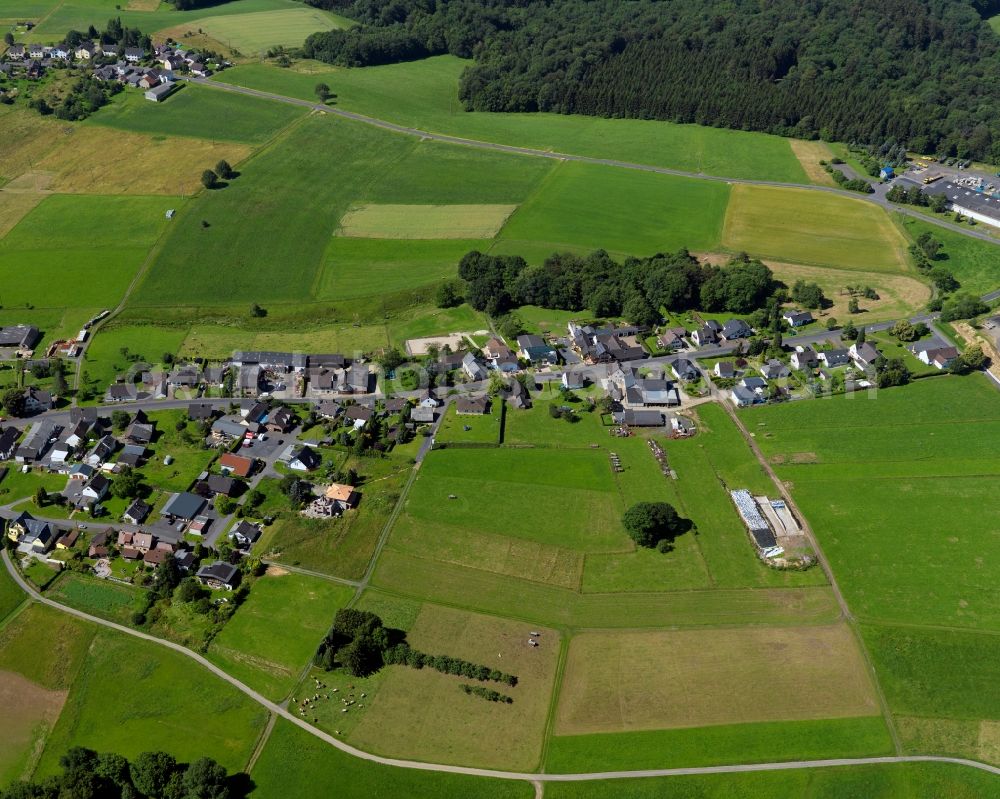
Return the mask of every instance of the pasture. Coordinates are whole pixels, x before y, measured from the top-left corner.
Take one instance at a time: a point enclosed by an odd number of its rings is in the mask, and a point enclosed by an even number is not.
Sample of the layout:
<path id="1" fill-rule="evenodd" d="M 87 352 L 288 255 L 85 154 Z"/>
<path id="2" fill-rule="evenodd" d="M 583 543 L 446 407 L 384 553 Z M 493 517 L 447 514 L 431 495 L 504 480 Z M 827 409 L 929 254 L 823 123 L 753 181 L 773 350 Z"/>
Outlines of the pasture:
<path id="1" fill-rule="evenodd" d="M 925 379 L 903 388 L 879 392 L 872 398 L 857 396 L 754 410 L 744 414 L 745 422 L 793 495 L 817 535 L 854 613 L 862 619 L 995 629 L 1000 620 L 996 567 L 984 556 L 994 540 L 1000 517 L 992 498 L 997 466 L 995 454 L 1000 434 L 1000 398 L 984 376 Z"/>
<path id="2" fill-rule="evenodd" d="M 516 207 L 509 205 L 417 205 L 364 204 L 352 208 L 341 218 L 337 235 L 346 237 L 388 239 L 483 239 L 495 237 Z"/>
<path id="3" fill-rule="evenodd" d="M 83 125 L 100 125 L 131 132 L 158 135 L 176 135 L 180 130 L 188 137 L 208 140 L 212 142 L 225 141 L 256 145 L 264 144 L 284 128 L 307 113 L 304 109 L 253 97 L 218 91 L 188 83 L 162 103 L 151 103 L 140 93 L 126 92 L 116 96 L 113 102 L 88 118 Z M 201 171 L 214 165 L 210 160 L 195 173 L 200 180 Z"/>
<path id="4" fill-rule="evenodd" d="M 164 217 L 166 209 L 180 205 L 177 198 L 80 196 L 51 195 L 32 210 L 0 241 L 0 274 L 4 282 L 4 306 L 32 305 L 42 308 L 66 308 L 89 309 L 115 306 L 144 262 L 150 248 L 169 223 Z"/>
<path id="5" fill-rule="evenodd" d="M 338 107 L 405 125 L 480 140 L 551 151 L 623 160 L 715 175 L 806 183 L 810 182 L 786 139 L 762 134 L 644 120 L 627 120 L 553 114 L 511 114 L 464 112 L 457 96 L 458 78 L 469 62 L 450 55 L 413 62 L 359 69 L 341 69 L 314 62 L 298 62 L 293 69 L 280 69 L 269 65 L 249 64 L 222 73 L 218 80 L 312 100 L 314 86 L 319 79 L 328 83 L 337 94 Z"/>
<path id="6" fill-rule="evenodd" d="M 707 727 L 570 735 L 554 734 L 549 740 L 546 752 L 546 771 L 566 772 L 699 766 L 731 763 L 887 755 L 893 751 L 892 742 L 883 719 L 879 715 L 844 718 L 712 725 Z"/>
<path id="7" fill-rule="evenodd" d="M 355 22 L 315 8 L 302 7 L 269 11 L 204 17 L 190 24 L 233 51 L 237 50 L 246 55 L 256 55 L 276 46 L 282 46 L 290 48 L 300 47 L 309 35 L 316 32 L 350 27 Z"/>
<path id="8" fill-rule="evenodd" d="M 163 750 L 186 762 L 207 755 L 234 771 L 243 768 L 266 721 L 266 712 L 235 689 L 223 683 L 185 657 L 157 645 L 103 630 L 94 634 L 94 641 L 71 689 L 70 698 L 53 731 L 39 767 L 41 775 L 58 771 L 58 758 L 69 746 L 80 745 L 133 757 L 144 751 Z M 119 685 L 141 686 L 141 690 L 107 690 L 107 674 L 114 674 Z"/>
<path id="9" fill-rule="evenodd" d="M 0 623 L 15 609 L 24 601 L 25 595 L 10 576 L 5 568 L 0 575 Z"/>
<path id="10" fill-rule="evenodd" d="M 257 792 L 262 797 L 294 796 L 298 799 L 326 799 L 334 790 L 338 799 L 371 799 L 375 797 L 407 797 L 411 799 L 531 799 L 535 794 L 531 784 L 508 780 L 490 779 L 391 767 L 365 761 L 339 751 L 286 721 L 279 719 L 251 773 Z"/>
<path id="11" fill-rule="evenodd" d="M 427 653 L 444 654 L 497 668 L 518 677 L 517 686 L 484 684 L 514 698 L 513 705 L 495 703 L 461 693 L 460 685 L 471 681 L 429 669 L 417 670 L 402 666 L 391 666 L 364 716 L 349 738 L 351 743 L 368 751 L 421 760 L 517 770 L 531 770 L 539 767 L 551 693 L 553 688 L 560 645 L 558 633 L 543 629 L 536 649 L 526 644 L 531 627 L 520 622 L 479 615 L 425 604 L 407 638 L 414 647 Z"/>
<path id="12" fill-rule="evenodd" d="M 302 670 L 309 662 L 320 640 L 330 627 L 335 611 L 350 600 L 354 592 L 350 588 L 317 578 L 288 573 L 271 566 L 267 573 L 255 581 L 249 597 L 212 642 L 208 656 L 229 673 L 233 674 L 274 700 L 282 699 L 296 683 Z"/>
<path id="13" fill-rule="evenodd" d="M 495 398 L 490 403 L 489 413 L 482 415 L 474 415 L 458 414 L 454 403 L 448 406 L 435 438 L 436 442 L 445 445 L 456 444 L 497 445 L 501 442 L 502 428 L 502 420 L 506 414 L 503 401 Z"/>
<path id="14" fill-rule="evenodd" d="M 581 633 L 571 639 L 553 731 L 560 735 L 704 726 L 720 724 L 878 715 L 878 704 L 855 638 L 845 624 L 818 627 L 751 628 L 704 631 Z M 770 685 L 779 691 L 761 690 Z"/>
<path id="15" fill-rule="evenodd" d="M 40 193 L 14 193 L 5 191 L 0 193 L 0 241 L 11 230 L 31 211 L 40 203 L 44 196 Z"/>
<path id="16" fill-rule="evenodd" d="M 602 248 L 615 253 L 641 256 L 688 247 L 692 249 L 710 249 L 719 242 L 730 187 L 724 184 L 588 164 L 561 163 L 512 216 L 501 233 L 502 251 L 530 255 L 532 261 L 540 260 L 555 251 Z"/>
<path id="17" fill-rule="evenodd" d="M 905 240 L 884 211 L 865 201 L 801 190 L 760 186 L 738 185 L 732 188 L 731 199 L 726 215 L 722 243 L 727 249 L 746 252 L 756 256 L 798 263 L 872 272 L 905 273 L 910 271 Z"/>
<path id="18" fill-rule="evenodd" d="M 74 572 L 66 572 L 46 591 L 46 595 L 62 603 L 99 617 L 127 625 L 131 623 L 131 614 L 138 608 L 141 591 L 130 586 L 99 579 Z"/>
<path id="19" fill-rule="evenodd" d="M 87 348 L 85 368 L 98 391 L 102 394 L 106 387 L 119 376 L 135 370 L 135 364 L 122 353 L 123 348 L 131 355 L 138 356 L 138 363 L 161 365 L 162 356 L 167 353 L 177 353 L 187 333 L 185 328 L 172 328 L 149 325 L 131 325 L 112 322 L 101 329 Z"/>
<path id="20" fill-rule="evenodd" d="M 604 799 L 610 795 L 627 796 L 631 799 L 660 799 L 668 795 L 673 799 L 786 799 L 791 796 L 812 799 L 829 799 L 833 797 L 862 797 L 868 799 L 978 799 L 996 792 L 996 776 L 955 764 L 931 763 L 901 763 L 742 774 L 720 774 L 643 779 L 562 783 L 554 783 L 546 787 L 545 795 L 550 799 Z"/>

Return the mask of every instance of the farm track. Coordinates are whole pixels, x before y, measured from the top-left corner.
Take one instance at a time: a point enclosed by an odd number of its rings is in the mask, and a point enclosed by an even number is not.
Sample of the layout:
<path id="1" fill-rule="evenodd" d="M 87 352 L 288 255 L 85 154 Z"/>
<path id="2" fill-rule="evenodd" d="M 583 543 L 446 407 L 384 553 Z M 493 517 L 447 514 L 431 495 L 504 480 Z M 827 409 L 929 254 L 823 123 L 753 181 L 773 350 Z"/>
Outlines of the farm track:
<path id="1" fill-rule="evenodd" d="M 618 160 L 571 154 L 503 144 L 426 131 L 307 100 L 215 81 L 204 78 L 188 78 L 188 82 L 221 90 L 294 105 L 369 125 L 392 132 L 438 142 L 517 155 L 583 163 L 730 184 L 737 184 L 817 191 L 873 204 L 886 210 L 900 213 L 964 235 L 1000 246 L 1000 240 L 988 234 L 929 216 L 908 208 L 891 203 L 885 197 L 886 187 L 878 187 L 875 194 L 868 195 L 828 186 L 720 176 Z M 1000 297 L 1000 289 L 995 294 Z"/>
<path id="2" fill-rule="evenodd" d="M 244 694 L 267 710 L 275 717 L 281 717 L 324 742 L 352 756 L 385 766 L 486 778 L 522 781 L 534 785 L 537 797 L 541 784 L 551 782 L 577 782 L 659 777 L 780 771 L 850 766 L 929 762 L 947 763 L 973 768 L 1000 776 L 1000 767 L 964 758 L 920 755 L 795 761 L 696 767 L 561 774 L 502 771 L 388 758 L 359 750 L 302 720 L 282 705 L 273 702 L 197 653 L 181 645 L 89 614 L 62 604 L 40 594 L 22 579 L 5 549 L 2 554 L 4 566 L 18 585 L 27 594 L 28 599 L 72 616 L 175 651 L 191 659 Z"/>

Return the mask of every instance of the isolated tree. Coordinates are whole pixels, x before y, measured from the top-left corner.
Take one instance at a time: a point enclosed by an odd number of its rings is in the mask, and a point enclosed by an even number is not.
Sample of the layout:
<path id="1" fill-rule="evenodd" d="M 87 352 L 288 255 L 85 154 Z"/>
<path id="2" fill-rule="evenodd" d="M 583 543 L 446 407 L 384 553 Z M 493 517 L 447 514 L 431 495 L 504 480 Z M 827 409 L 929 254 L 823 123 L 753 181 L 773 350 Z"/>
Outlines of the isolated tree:
<path id="1" fill-rule="evenodd" d="M 623 525 L 629 535 L 640 547 L 655 547 L 659 541 L 665 539 L 672 540 L 685 530 L 681 519 L 672 505 L 662 502 L 640 502 L 629 508 L 623 516 Z"/>
<path id="2" fill-rule="evenodd" d="M 208 169 L 203 172 L 201 178 L 202 185 L 207 189 L 214 189 L 218 184 L 218 175 L 212 170 Z"/>
<path id="3" fill-rule="evenodd" d="M 215 168 L 215 171 L 219 178 L 226 180 L 233 178 L 235 174 L 233 169 L 227 161 L 223 159 L 218 162 Z"/>
<path id="4" fill-rule="evenodd" d="M 988 365 L 989 360 L 980 346 L 972 346 L 959 355 L 952 366 L 951 371 L 957 374 L 965 374 L 969 372 L 984 369 Z"/>
<path id="5" fill-rule="evenodd" d="M 866 331 L 863 326 L 858 329 L 856 340 L 856 343 L 859 345 L 866 341 Z"/>
<path id="6" fill-rule="evenodd" d="M 142 489 L 141 475 L 128 466 L 124 466 L 121 470 L 113 479 L 111 485 L 111 493 L 116 497 L 126 499 L 136 498 L 140 493 Z"/>
<path id="7" fill-rule="evenodd" d="M 463 297 L 453 281 L 448 281 L 439 286 L 436 293 L 436 305 L 440 308 L 449 308 L 457 306 L 463 302 Z"/>
<path id="8" fill-rule="evenodd" d="M 43 507 L 47 505 L 49 501 L 49 496 L 47 491 L 43 486 L 39 486 L 36 490 L 34 496 L 34 502 L 36 506 Z"/>
<path id="9" fill-rule="evenodd" d="M 901 320 L 891 327 L 891 334 L 902 342 L 911 342 L 916 341 L 919 337 L 916 329 L 912 324 L 905 320 Z"/>
<path id="10" fill-rule="evenodd" d="M 858 334 L 858 330 L 851 320 L 848 321 L 841 330 L 841 338 L 848 341 L 857 339 Z"/>
<path id="11" fill-rule="evenodd" d="M 9 388 L 0 395 L 0 403 L 7 414 L 11 416 L 20 416 L 24 410 L 24 393 L 22 389 L 16 388 Z"/>
<path id="12" fill-rule="evenodd" d="M 859 313 L 860 309 L 858 300 L 852 296 L 848 303 L 848 312 L 851 314 L 855 314 Z"/>
<path id="13" fill-rule="evenodd" d="M 117 432 L 123 431 L 129 425 L 130 417 L 126 411 L 120 410 L 116 410 L 112 412 L 111 420 L 113 429 Z"/>
<path id="14" fill-rule="evenodd" d="M 321 82 L 315 85 L 314 91 L 316 95 L 321 102 L 326 103 L 331 95 L 331 88 L 325 83 Z"/>
<path id="15" fill-rule="evenodd" d="M 15 40 L 13 34 L 9 31 L 4 34 L 4 40 L 5 44 L 9 46 L 14 44 Z"/>

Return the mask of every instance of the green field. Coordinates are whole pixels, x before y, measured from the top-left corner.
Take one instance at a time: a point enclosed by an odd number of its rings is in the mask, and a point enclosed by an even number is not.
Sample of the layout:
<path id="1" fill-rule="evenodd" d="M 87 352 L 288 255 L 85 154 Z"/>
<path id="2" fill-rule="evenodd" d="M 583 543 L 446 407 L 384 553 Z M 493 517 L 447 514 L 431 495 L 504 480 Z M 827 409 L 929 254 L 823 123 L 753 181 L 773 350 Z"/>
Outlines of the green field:
<path id="1" fill-rule="evenodd" d="M 665 768 L 751 762 L 888 755 L 893 752 L 892 742 L 881 716 L 854 718 L 720 725 L 698 728 L 577 735 L 552 735 L 547 748 L 546 770 L 554 773 L 567 772 Z"/>
<path id="2" fill-rule="evenodd" d="M 274 700 L 282 699 L 298 680 L 300 674 L 309 662 L 319 642 L 329 628 L 336 610 L 345 605 L 355 593 L 350 588 L 320 579 L 296 574 L 279 574 L 273 568 L 269 573 L 255 581 L 250 596 L 213 641 L 210 651 L 210 658 L 223 668 Z"/>
<path id="3" fill-rule="evenodd" d="M 448 55 L 414 62 L 360 69 L 339 69 L 308 61 L 291 70 L 256 64 L 241 66 L 218 75 L 219 80 L 314 101 L 314 85 L 321 79 L 336 93 L 338 107 L 405 125 L 480 140 L 602 158 L 610 158 L 716 175 L 809 183 L 806 175 L 786 139 L 762 134 L 644 120 L 618 120 L 551 114 L 500 114 L 464 112 L 457 96 L 458 77 L 469 62 Z"/>
<path id="4" fill-rule="evenodd" d="M 943 244 L 934 266 L 941 266 L 951 272 L 961 282 L 961 290 L 979 294 L 990 292 L 1000 287 L 1000 246 L 959 234 L 924 221 L 907 216 L 897 215 L 896 219 L 907 234 L 915 238 L 926 231 Z"/>
<path id="5" fill-rule="evenodd" d="M 46 591 L 46 595 L 62 603 L 99 617 L 123 624 L 131 624 L 131 614 L 138 608 L 140 591 L 133 587 L 72 572 L 68 572 L 61 575 L 59 579 Z"/>
<path id="6" fill-rule="evenodd" d="M 355 24 L 350 20 L 313 8 L 290 9 L 212 16 L 197 20 L 197 28 L 230 49 L 236 49 L 245 54 L 258 54 L 278 45 L 291 48 L 299 47 L 310 34 L 320 31 L 345 28 Z"/>
<path id="7" fill-rule="evenodd" d="M 266 799 L 294 796 L 298 799 L 324 799 L 334 792 L 338 799 L 389 799 L 394 796 L 410 799 L 530 799 L 536 794 L 528 783 L 504 780 L 483 779 L 465 776 L 389 767 L 363 761 L 339 751 L 283 720 L 279 720 L 251 774 L 256 787 L 253 795 Z"/>
<path id="8" fill-rule="evenodd" d="M 166 210 L 183 206 L 183 201 L 165 197 L 123 197 L 51 195 L 30 212 L 0 242 L 0 276 L 3 280 L 3 304 L 8 307 L 30 304 L 39 308 L 67 308 L 90 309 L 115 306 L 146 259 L 149 250 L 160 235 L 171 223 L 164 216 Z"/>
<path id="9" fill-rule="evenodd" d="M 185 85 L 163 102 L 152 103 L 145 99 L 142 93 L 124 92 L 116 96 L 114 102 L 88 118 L 86 124 L 93 124 L 142 133 L 170 135 L 182 134 L 187 137 L 213 140 L 231 141 L 259 145 L 267 142 L 282 129 L 306 113 L 304 109 L 248 96 L 222 92 L 194 85 Z M 212 168 L 215 164 L 207 163 L 203 168 Z"/>
<path id="10" fill-rule="evenodd" d="M 853 612 L 865 619 L 995 630 L 1000 622 L 1000 598 L 996 567 L 984 554 L 992 546 L 1000 518 L 992 498 L 998 467 L 995 455 L 1000 435 L 1000 398 L 986 377 L 975 375 L 965 378 L 947 377 L 920 381 L 906 388 L 880 392 L 872 399 L 842 397 L 749 411 L 743 416 L 782 479 L 790 484 L 797 502 L 818 536 Z"/>
<path id="11" fill-rule="evenodd" d="M 752 255 L 802 263 L 881 272 L 909 272 L 905 241 L 884 211 L 867 202 L 810 191 L 760 186 L 740 185 L 733 188 L 722 239 L 723 245 L 731 250 L 747 252 Z"/>
<path id="12" fill-rule="evenodd" d="M 266 712 L 238 691 L 218 680 L 187 658 L 158 645 L 99 630 L 72 687 L 70 697 L 54 729 L 39 768 L 44 775 L 58 771 L 58 757 L 71 745 L 80 745 L 133 757 L 144 751 L 163 750 L 186 762 L 208 755 L 235 772 L 243 768 L 266 721 Z M 119 690 L 109 689 L 107 679 L 112 679 Z"/>
<path id="13" fill-rule="evenodd" d="M 767 773 L 731 774 L 549 784 L 544 791 L 547 799 L 605 799 L 610 796 L 626 796 L 630 799 L 660 799 L 665 796 L 675 799 L 779 799 L 842 799 L 846 797 L 861 799 L 976 799 L 996 794 L 997 776 L 958 765 L 934 763 L 905 763 L 867 766 L 825 768 Z"/>
<path id="14" fill-rule="evenodd" d="M 493 238 L 516 207 L 509 205 L 427 205 L 365 204 L 350 209 L 341 219 L 337 234 L 344 237 L 380 239 L 419 239 L 423 240 L 460 239 L 464 240 Z"/>
<path id="15" fill-rule="evenodd" d="M 501 251 L 528 254 L 536 261 L 560 249 L 605 249 L 612 252 L 642 256 L 687 247 L 695 251 L 718 247 L 730 188 L 725 184 L 587 164 L 565 163 L 558 166 L 512 217 L 501 233 Z"/>
<path id="16" fill-rule="evenodd" d="M 0 570 L 0 623 L 16 608 L 24 601 L 25 597 L 24 593 L 16 584 L 5 568 Z"/>
<path id="17" fill-rule="evenodd" d="M 506 412 L 503 401 L 492 399 L 488 414 L 478 415 L 458 414 L 454 403 L 448 407 L 435 438 L 436 442 L 443 445 L 457 444 L 464 445 L 499 445 L 501 437 L 501 419 L 505 417 Z"/>
<path id="18" fill-rule="evenodd" d="M 164 353 L 178 354 L 187 332 L 186 328 L 171 328 L 148 325 L 128 325 L 115 322 L 102 328 L 88 348 L 86 354 L 86 369 L 90 378 L 94 381 L 100 393 L 120 375 L 134 374 L 135 364 L 123 355 L 122 349 L 126 348 L 130 356 L 139 355 L 139 362 L 159 367 Z"/>

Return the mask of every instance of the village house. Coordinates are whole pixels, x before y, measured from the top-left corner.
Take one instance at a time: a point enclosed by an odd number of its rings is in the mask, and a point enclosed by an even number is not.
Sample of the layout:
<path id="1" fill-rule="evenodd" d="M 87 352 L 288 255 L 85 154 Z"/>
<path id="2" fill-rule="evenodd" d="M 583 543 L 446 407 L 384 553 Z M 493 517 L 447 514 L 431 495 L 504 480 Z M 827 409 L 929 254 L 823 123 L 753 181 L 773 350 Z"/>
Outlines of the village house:
<path id="1" fill-rule="evenodd" d="M 220 469 L 225 472 L 243 478 L 248 477 L 253 471 L 256 463 L 255 459 L 242 456 L 232 453 L 227 452 L 220 457 L 218 463 Z"/>
<path id="2" fill-rule="evenodd" d="M 857 367 L 863 369 L 874 368 L 875 362 L 884 356 L 879 350 L 869 342 L 865 341 L 860 344 L 856 342 L 849 348 L 849 354 Z"/>
<path id="3" fill-rule="evenodd" d="M 32 415 L 44 412 L 52 409 L 54 405 L 53 398 L 50 392 L 38 389 L 33 386 L 26 387 L 23 394 L 24 402 L 24 411 L 25 415 Z"/>
<path id="4" fill-rule="evenodd" d="M 17 428 L 11 427 L 6 427 L 0 434 L 0 459 L 8 460 L 13 458 L 16 450 L 20 432 Z"/>
<path id="5" fill-rule="evenodd" d="M 731 341 L 748 338 L 753 335 L 753 331 L 745 321 L 738 319 L 731 319 L 723 324 L 720 332 L 723 339 L 727 341 Z"/>
<path id="6" fill-rule="evenodd" d="M 238 524 L 232 529 L 229 535 L 236 546 L 242 549 L 248 549 L 261 537 L 261 527 L 244 520 L 240 520 Z"/>
<path id="7" fill-rule="evenodd" d="M 538 336 L 525 334 L 517 337 L 518 356 L 536 365 L 542 366 L 553 365 L 558 362 L 558 357 L 554 348 Z"/>
<path id="8" fill-rule="evenodd" d="M 682 328 L 670 328 L 659 334 L 657 338 L 657 346 L 662 350 L 670 352 L 679 350 L 685 347 L 684 337 L 687 331 Z"/>
<path id="9" fill-rule="evenodd" d="M 434 423 L 436 416 L 436 409 L 419 405 L 411 409 L 410 418 L 411 422 L 421 424 Z"/>
<path id="10" fill-rule="evenodd" d="M 455 402 L 456 413 L 460 415 L 484 415 L 488 413 L 490 405 L 489 399 L 486 395 L 475 397 L 458 397 Z"/>
<path id="11" fill-rule="evenodd" d="M 36 519 L 26 512 L 22 512 L 20 515 L 8 522 L 7 531 L 8 538 L 18 545 L 19 551 L 37 554 L 44 554 L 50 550 L 54 544 L 54 535 L 51 525 L 47 522 Z"/>
<path id="12" fill-rule="evenodd" d="M 513 355 L 512 350 L 500 339 L 496 337 L 491 337 L 484 345 L 482 349 L 483 356 L 487 359 L 492 361 L 496 359 L 509 357 Z"/>
<path id="13" fill-rule="evenodd" d="M 797 347 L 795 351 L 791 354 L 790 361 L 793 368 L 802 371 L 814 369 L 818 368 L 819 362 L 817 354 L 811 347 Z"/>
<path id="14" fill-rule="evenodd" d="M 295 421 L 295 416 L 292 410 L 284 406 L 279 406 L 269 413 L 266 420 L 266 427 L 268 431 L 278 433 L 287 433 L 294 427 Z"/>
<path id="15" fill-rule="evenodd" d="M 786 311 L 781 318 L 793 329 L 807 325 L 814 321 L 813 315 L 808 311 Z"/>
<path id="16" fill-rule="evenodd" d="M 737 407 L 746 407 L 763 401 L 763 397 L 753 390 L 743 385 L 735 385 L 730 392 L 730 399 Z"/>
<path id="17" fill-rule="evenodd" d="M 933 366 L 940 370 L 948 369 L 960 355 L 955 346 L 942 346 L 935 342 L 919 342 L 910 348 L 911 352 L 924 364 Z"/>
<path id="18" fill-rule="evenodd" d="M 466 353 L 463 358 L 461 364 L 462 370 L 470 381 L 481 381 L 487 379 L 487 374 L 485 369 L 479 362 L 472 353 Z"/>
<path id="19" fill-rule="evenodd" d="M 196 574 L 197 579 L 204 585 L 212 589 L 219 589 L 232 590 L 239 584 L 239 571 L 237 567 L 223 561 L 216 561 L 211 564 L 200 568 Z"/>
<path id="20" fill-rule="evenodd" d="M 687 382 L 698 380 L 701 376 L 700 372 L 694 364 L 689 360 L 685 358 L 678 358 L 670 364 L 671 371 L 675 378 Z"/>
<path id="21" fill-rule="evenodd" d="M 357 405 L 351 405 L 345 409 L 345 419 L 352 424 L 355 430 L 362 429 L 374 417 L 374 410 L 365 406 Z"/>
<path id="22" fill-rule="evenodd" d="M 193 403 L 188 406 L 187 414 L 189 419 L 196 421 L 204 421 L 214 419 L 216 412 L 214 407 L 208 403 Z"/>
<path id="23" fill-rule="evenodd" d="M 786 378 L 791 375 L 791 370 L 786 364 L 779 360 L 771 358 L 760 368 L 761 373 L 766 380 L 774 380 Z"/>
<path id="24" fill-rule="evenodd" d="M 162 514 L 165 518 L 191 521 L 200 513 L 205 504 L 205 500 L 197 495 L 187 492 L 180 492 L 172 495 L 163 508 Z"/>
<path id="25" fill-rule="evenodd" d="M 722 327 L 716 320 L 710 320 L 702 326 L 691 333 L 691 339 L 696 346 L 700 347 L 704 347 L 718 344 Z"/>
<path id="26" fill-rule="evenodd" d="M 303 446 L 292 450 L 288 460 L 288 467 L 293 470 L 306 472 L 315 470 L 321 464 L 321 457 L 315 450 L 308 446 Z"/>
<path id="27" fill-rule="evenodd" d="M 129 506 L 124 513 L 122 518 L 125 522 L 136 525 L 142 524 L 148 516 L 152 509 L 150 505 L 141 499 L 135 499 Z"/>
<path id="28" fill-rule="evenodd" d="M 640 410 L 626 409 L 621 411 L 613 413 L 612 418 L 616 424 L 628 427 L 660 427 L 664 426 L 664 416 L 662 412 L 654 410 Z"/>
<path id="29" fill-rule="evenodd" d="M 736 375 L 736 370 L 734 364 L 729 361 L 718 361 L 713 368 L 713 375 L 722 379 L 733 379 Z"/>
<path id="30" fill-rule="evenodd" d="M 851 362 L 851 356 L 849 350 L 845 348 L 836 348 L 819 352 L 817 357 L 826 367 L 831 368 L 846 365 Z"/>

